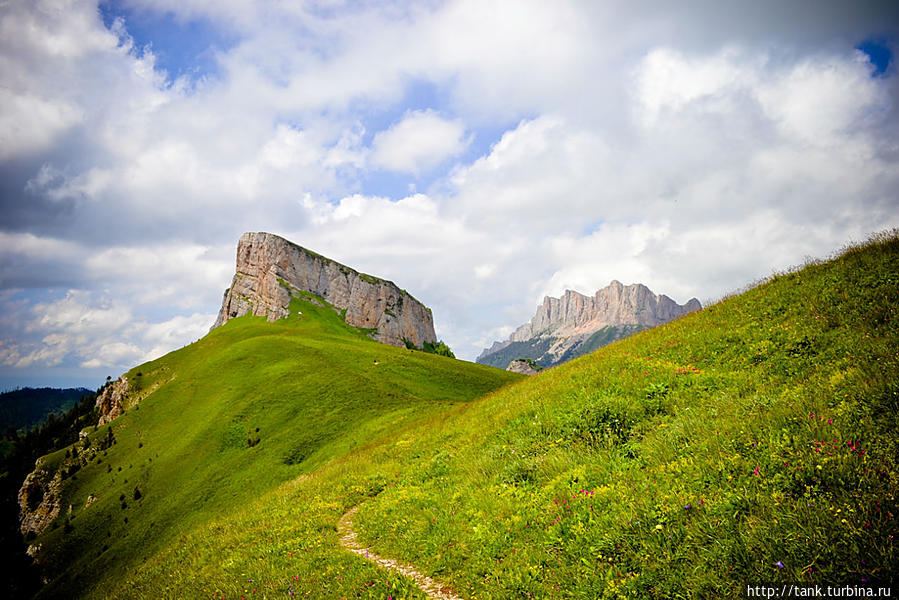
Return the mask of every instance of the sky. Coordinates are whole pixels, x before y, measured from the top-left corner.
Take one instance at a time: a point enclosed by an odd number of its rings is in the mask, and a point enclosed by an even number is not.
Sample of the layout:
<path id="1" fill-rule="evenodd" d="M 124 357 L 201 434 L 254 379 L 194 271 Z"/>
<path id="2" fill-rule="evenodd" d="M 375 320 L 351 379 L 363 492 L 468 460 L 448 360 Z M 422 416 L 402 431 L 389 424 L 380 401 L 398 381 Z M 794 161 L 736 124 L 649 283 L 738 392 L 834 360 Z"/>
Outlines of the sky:
<path id="1" fill-rule="evenodd" d="M 107 378 L 204 336 L 212 324 L 234 270 L 236 243 L 244 231 L 270 231 L 366 273 L 392 280 L 433 309 L 437 334 L 467 361 L 530 318 L 543 297 L 572 289 L 588 295 L 612 281 L 641 283 L 682 303 L 695 296 L 705 303 L 812 258 L 824 258 L 872 233 L 899 226 L 899 88 L 896 67 L 899 3 L 893 1 L 607 2 L 522 0 L 244 2 L 240 0 L 7 0 L 0 3 L 0 387 L 98 385 Z"/>

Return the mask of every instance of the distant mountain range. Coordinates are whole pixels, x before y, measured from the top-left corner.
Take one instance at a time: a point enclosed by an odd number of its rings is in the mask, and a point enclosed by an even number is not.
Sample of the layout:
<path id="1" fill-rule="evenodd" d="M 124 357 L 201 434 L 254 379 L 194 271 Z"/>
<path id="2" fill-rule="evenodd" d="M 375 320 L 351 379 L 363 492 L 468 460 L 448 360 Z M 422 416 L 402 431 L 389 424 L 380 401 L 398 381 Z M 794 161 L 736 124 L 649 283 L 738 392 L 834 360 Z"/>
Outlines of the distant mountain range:
<path id="1" fill-rule="evenodd" d="M 624 285 L 616 280 L 590 297 L 568 289 L 561 298 L 545 297 L 533 318 L 515 331 L 508 340 L 495 342 L 478 356 L 476 362 L 506 369 L 512 361 L 520 358 L 531 359 L 544 367 L 554 366 L 595 350 L 605 345 L 644 329 L 657 326 L 703 307 L 695 297 L 682 306 L 667 296 L 655 294 L 643 284 Z"/>

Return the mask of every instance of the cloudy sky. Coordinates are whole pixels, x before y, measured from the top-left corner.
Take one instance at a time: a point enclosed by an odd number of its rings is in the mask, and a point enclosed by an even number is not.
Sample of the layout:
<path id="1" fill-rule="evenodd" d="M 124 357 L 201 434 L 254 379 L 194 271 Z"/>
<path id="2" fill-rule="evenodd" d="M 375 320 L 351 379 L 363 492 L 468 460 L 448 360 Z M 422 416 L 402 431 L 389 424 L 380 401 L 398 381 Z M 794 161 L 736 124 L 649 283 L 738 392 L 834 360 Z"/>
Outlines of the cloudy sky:
<path id="1" fill-rule="evenodd" d="M 713 299 L 772 273 L 899 223 L 899 90 L 895 64 L 899 3 L 892 1 L 614 2 L 357 1 L 247 2 L 240 0 L 5 0 L 0 3 L 0 389 L 23 385 L 98 385 L 104 379 L 205 335 L 233 273 L 236 242 L 244 231 L 271 231 L 365 272 L 391 279 L 433 308 L 438 335 L 466 360 L 531 317 L 539 300 L 569 288 L 590 294 L 613 279 L 644 284 L 679 301 Z"/>

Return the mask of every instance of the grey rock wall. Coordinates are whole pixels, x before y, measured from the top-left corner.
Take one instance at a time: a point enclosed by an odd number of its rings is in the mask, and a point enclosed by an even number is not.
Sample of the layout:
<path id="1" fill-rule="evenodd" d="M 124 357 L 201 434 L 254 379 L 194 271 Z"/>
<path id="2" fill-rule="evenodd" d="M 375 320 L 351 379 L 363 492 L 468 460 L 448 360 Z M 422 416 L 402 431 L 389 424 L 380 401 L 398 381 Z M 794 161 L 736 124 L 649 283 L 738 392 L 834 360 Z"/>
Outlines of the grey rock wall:
<path id="1" fill-rule="evenodd" d="M 315 294 L 337 308 L 346 310 L 345 320 L 350 325 L 365 329 L 375 329 L 374 340 L 401 347 L 406 339 L 420 348 L 425 341 L 437 342 L 431 311 L 408 293 L 391 282 L 365 274 L 308 250 L 276 235 L 260 232 L 243 234 L 238 244 L 236 270 L 231 286 L 224 294 L 223 303 L 213 329 L 236 317 L 250 313 L 273 321 L 287 316 L 291 295 L 289 287 Z"/>

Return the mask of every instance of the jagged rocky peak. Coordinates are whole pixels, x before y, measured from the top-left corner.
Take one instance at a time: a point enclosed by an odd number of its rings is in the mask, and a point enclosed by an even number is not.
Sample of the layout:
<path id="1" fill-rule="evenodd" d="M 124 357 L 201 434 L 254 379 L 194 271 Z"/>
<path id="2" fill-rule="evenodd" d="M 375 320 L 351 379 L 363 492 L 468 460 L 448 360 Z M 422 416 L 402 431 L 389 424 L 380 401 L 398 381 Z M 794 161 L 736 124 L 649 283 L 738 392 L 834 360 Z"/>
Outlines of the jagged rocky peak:
<path id="1" fill-rule="evenodd" d="M 638 325 L 645 328 L 657 326 L 701 307 L 699 301 L 693 298 L 684 305 L 680 305 L 666 295 L 656 295 L 643 284 L 625 285 L 614 279 L 608 286 L 599 290 L 592 296 L 586 296 L 572 290 L 566 290 L 560 298 L 546 296 L 530 322 L 518 328 L 511 336 L 511 341 L 524 341 L 551 330 L 556 331 L 561 329 L 568 333 L 580 333 L 606 326 L 629 325 Z"/>
<path id="2" fill-rule="evenodd" d="M 525 357 L 534 360 L 543 367 L 553 366 L 594 350 L 601 346 L 646 328 L 654 327 L 701 308 L 701 304 L 695 297 L 682 306 L 666 295 L 657 295 L 642 284 L 625 285 L 614 279 L 608 286 L 599 290 L 591 297 L 568 289 L 558 298 L 546 296 L 532 319 L 515 330 L 508 340 L 495 342 L 477 358 L 478 362 L 506 369 L 510 359 Z"/>
<path id="3" fill-rule="evenodd" d="M 356 327 L 375 330 L 374 340 L 401 347 L 406 340 L 421 348 L 425 342 L 436 342 L 432 313 L 427 307 L 392 282 L 364 274 L 270 233 L 244 233 L 238 244 L 235 276 L 230 287 L 225 292 L 221 309 L 213 329 L 236 317 L 249 313 L 266 317 L 271 321 L 287 317 L 292 291 L 297 290 L 315 294 L 337 308 L 345 311 L 345 322 Z"/>

